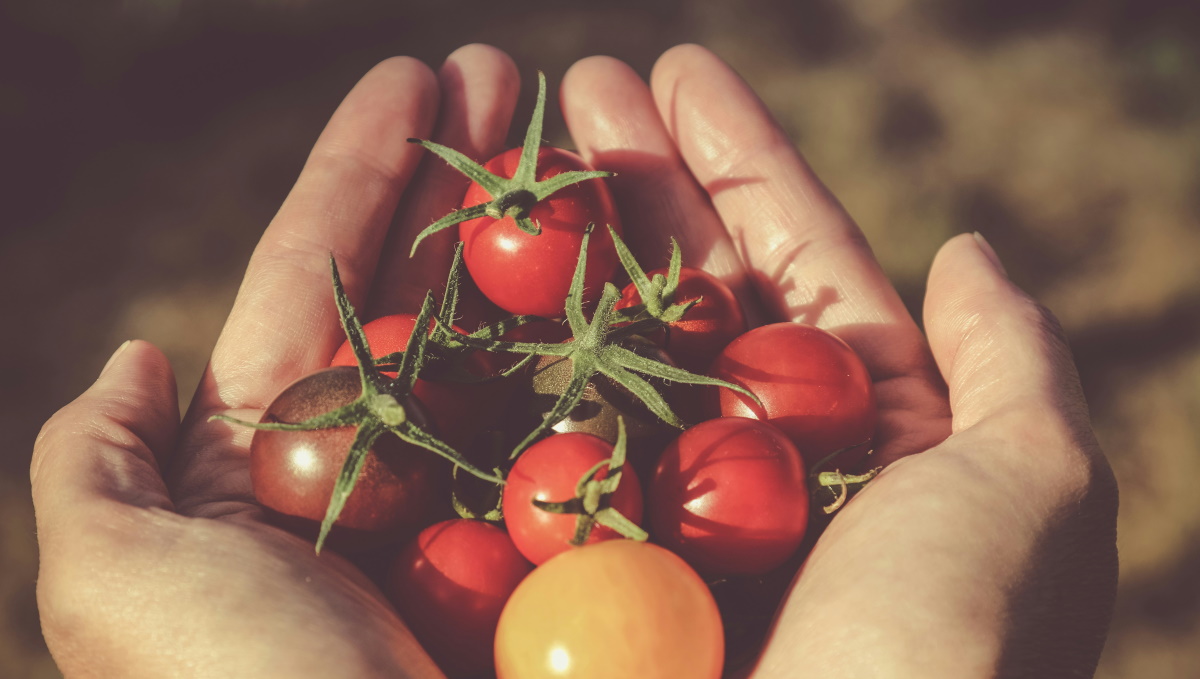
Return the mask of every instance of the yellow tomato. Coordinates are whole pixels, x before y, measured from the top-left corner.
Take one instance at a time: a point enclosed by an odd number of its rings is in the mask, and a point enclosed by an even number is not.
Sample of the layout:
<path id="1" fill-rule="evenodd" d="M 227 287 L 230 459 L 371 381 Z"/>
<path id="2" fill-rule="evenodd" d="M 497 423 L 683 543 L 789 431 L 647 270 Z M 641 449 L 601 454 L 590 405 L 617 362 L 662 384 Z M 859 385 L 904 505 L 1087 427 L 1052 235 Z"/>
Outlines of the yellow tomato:
<path id="1" fill-rule="evenodd" d="M 547 561 L 527 577 L 512 594 L 501 615 L 495 641 L 495 659 L 498 679 L 574 678 L 719 679 L 722 669 L 724 650 L 723 631 L 717 607 L 705 583 L 680 557 L 654 544 L 616 539 L 569 550 Z"/>

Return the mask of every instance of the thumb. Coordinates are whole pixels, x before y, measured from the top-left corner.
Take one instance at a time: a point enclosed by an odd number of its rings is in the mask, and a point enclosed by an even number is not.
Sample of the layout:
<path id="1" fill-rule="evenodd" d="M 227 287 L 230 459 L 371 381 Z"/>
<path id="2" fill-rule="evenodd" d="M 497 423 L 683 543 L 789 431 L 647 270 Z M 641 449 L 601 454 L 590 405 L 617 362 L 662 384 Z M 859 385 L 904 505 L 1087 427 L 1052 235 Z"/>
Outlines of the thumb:
<path id="1" fill-rule="evenodd" d="M 1011 282 L 994 251 L 979 234 L 963 234 L 948 241 L 936 256 L 930 272 L 924 309 L 925 324 L 932 352 L 949 389 L 953 431 L 957 433 L 990 416 L 1018 409 L 1047 409 L 1066 418 L 1065 424 L 1077 431 L 1091 430 L 1078 375 L 1063 332 L 1055 316 Z"/>
<path id="2" fill-rule="evenodd" d="M 148 342 L 134 341 L 123 344 L 112 357 L 93 386 L 50 418 L 36 438 L 29 476 L 40 530 L 88 523 L 74 520 L 94 517 L 103 505 L 119 504 L 170 509 L 172 504 L 158 468 L 174 445 L 179 427 L 179 413 L 174 374 L 164 354 Z M 60 530 L 44 531 L 45 536 L 57 535 Z"/>

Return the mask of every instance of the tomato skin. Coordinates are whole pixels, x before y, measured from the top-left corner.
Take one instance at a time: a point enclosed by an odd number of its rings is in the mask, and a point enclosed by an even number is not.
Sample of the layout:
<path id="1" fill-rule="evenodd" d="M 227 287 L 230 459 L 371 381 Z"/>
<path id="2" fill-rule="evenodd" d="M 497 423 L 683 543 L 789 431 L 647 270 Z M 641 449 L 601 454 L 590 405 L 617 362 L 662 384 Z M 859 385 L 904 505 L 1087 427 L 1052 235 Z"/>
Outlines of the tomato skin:
<path id="1" fill-rule="evenodd" d="M 877 417 L 875 393 L 870 374 L 858 355 L 840 338 L 814 326 L 785 322 L 755 328 L 735 339 L 715 358 L 708 375 L 745 387 L 763 402 L 761 409 L 745 396 L 724 388 L 710 388 L 705 408 L 708 417 L 733 416 L 765 420 L 785 433 L 800 451 L 809 468 L 834 451 L 864 443 L 874 436 Z M 867 451 L 857 448 L 842 456 L 833 466 L 846 470 L 854 470 Z"/>
<path id="2" fill-rule="evenodd" d="M 571 677 L 575 679 L 634 677 L 641 679 L 716 679 L 721 676 L 724 648 L 721 621 L 715 603 L 703 581 L 679 557 L 653 544 L 617 539 L 565 552 L 536 569 L 516 588 L 501 616 L 495 643 L 495 662 L 498 679 L 539 679 L 543 677 Z"/>
<path id="3" fill-rule="evenodd" d="M 554 434 L 533 445 L 518 457 L 507 477 L 502 499 L 502 511 L 513 542 L 525 557 L 535 564 L 542 564 L 557 554 L 571 549 L 569 542 L 575 533 L 576 515 L 553 513 L 534 507 L 532 499 L 558 503 L 573 498 L 580 478 L 596 464 L 611 457 L 614 445 L 594 435 L 580 433 Z M 640 524 L 643 516 L 643 502 L 640 482 L 631 466 L 627 464 L 623 468 L 620 484 L 610 498 L 611 505 L 632 522 Z M 595 524 L 586 544 L 623 538 L 620 534 L 605 526 Z M 607 478 L 606 468 L 597 475 L 598 479 Z"/>
<path id="4" fill-rule="evenodd" d="M 740 305 L 731 289 L 716 277 L 702 270 L 689 267 L 681 267 L 679 284 L 672 303 L 684 303 L 701 298 L 687 313 L 683 319 L 668 326 L 665 332 L 655 333 L 654 340 L 664 347 L 680 366 L 689 371 L 703 373 L 712 361 L 727 344 L 747 330 L 747 323 Z M 615 304 L 618 310 L 643 303 L 635 285 L 631 283 L 623 290 L 621 299 Z M 662 268 L 646 273 L 651 278 L 657 274 L 667 276 L 669 269 Z"/>
<path id="5" fill-rule="evenodd" d="M 550 318 L 561 317 L 586 227 L 592 222 L 596 226 L 589 241 L 587 267 L 585 271 L 585 304 L 595 302 L 616 269 L 619 260 L 607 228 L 609 224 L 621 235 L 622 230 L 612 196 L 603 180 L 590 179 L 563 188 L 531 209 L 530 218 L 543 229 L 539 235 L 533 236 L 521 231 L 510 216 L 497 220 L 486 216 L 459 224 L 460 239 L 464 244 L 464 261 L 479 290 L 496 305 L 512 314 L 532 314 Z M 542 145 L 538 152 L 536 180 L 541 180 L 568 171 L 591 169 L 580 157 L 568 151 Z M 516 170 L 522 149 L 516 147 L 498 155 L 484 165 L 485 170 L 510 179 Z M 491 201 L 493 197 L 477 184 L 471 183 L 461 205 L 468 207 Z"/>
<path id="6" fill-rule="evenodd" d="M 385 589 L 389 598 L 423 647 L 450 678 L 484 674 L 492 668 L 494 637 L 501 612 L 511 593 L 534 567 L 521 556 L 504 529 L 482 521 L 453 518 L 427 527 L 397 555 L 387 575 Z"/>
<path id="7" fill-rule="evenodd" d="M 677 553 L 706 577 L 764 574 L 783 563 L 798 548 L 806 532 L 809 506 L 805 467 L 798 451 L 784 434 L 766 423 L 746 418 L 722 418 L 706 421 L 684 432 L 665 449 L 648 487 L 649 511 L 654 540 Z"/>
<path id="8" fill-rule="evenodd" d="M 450 466 L 431 452 L 406 443 L 386 432 L 374 444 L 353 490 L 331 532 L 329 546 L 355 548 L 404 538 L 424 526 L 443 497 Z M 310 431 L 255 431 L 250 448 L 250 474 L 255 497 L 285 528 L 314 539 L 325 514 L 335 483 L 355 435 L 354 426 Z M 278 394 L 263 414 L 261 422 L 298 422 L 344 405 L 361 395 L 361 383 L 357 370 L 345 367 L 323 369 L 297 380 Z M 412 397 L 403 403 L 411 420 L 424 427 L 427 418 L 418 400 Z"/>
<path id="9" fill-rule="evenodd" d="M 476 432 L 494 423 L 507 386 L 503 381 L 479 384 L 417 379 L 412 392 L 429 411 L 437 431 L 449 445 L 460 450 L 465 447 Z M 405 350 L 417 319 L 414 314 L 401 313 L 381 317 L 364 325 L 363 330 L 374 359 Z M 467 371 L 481 377 L 493 374 L 493 363 L 485 352 L 474 352 L 465 359 L 464 366 Z M 358 366 L 349 342 L 345 340 L 331 361 L 331 366 Z M 395 377 L 396 371 L 383 371 L 384 376 Z"/>

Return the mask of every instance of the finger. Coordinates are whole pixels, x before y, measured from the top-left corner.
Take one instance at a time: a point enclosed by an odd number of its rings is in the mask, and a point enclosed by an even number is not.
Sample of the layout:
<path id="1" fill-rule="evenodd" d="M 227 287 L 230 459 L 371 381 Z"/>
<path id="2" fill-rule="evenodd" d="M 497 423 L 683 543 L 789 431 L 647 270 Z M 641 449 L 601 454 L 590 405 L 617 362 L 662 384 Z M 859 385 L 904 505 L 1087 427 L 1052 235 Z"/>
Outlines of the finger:
<path id="1" fill-rule="evenodd" d="M 166 357 L 154 346 L 140 341 L 127 343 L 116 351 L 95 383 L 75 401 L 58 411 L 45 425 L 36 440 L 30 471 L 31 484 L 42 550 L 53 549 L 53 540 L 62 539 L 71 528 L 81 526 L 106 508 L 126 506 L 172 510 L 172 505 L 159 470 L 173 446 L 180 426 L 175 379 Z"/>
<path id="2" fill-rule="evenodd" d="M 595 168 L 616 172 L 616 176 L 607 180 L 621 211 L 626 240 L 648 270 L 667 265 L 671 240 L 673 236 L 680 244 L 685 264 L 706 270 L 728 283 L 745 303 L 753 298 L 743 264 L 709 199 L 687 169 L 661 119 L 648 86 L 627 64 L 609 57 L 592 57 L 578 62 L 565 74 L 560 91 L 563 113 L 573 139 L 585 160 Z"/>
<path id="3" fill-rule="evenodd" d="M 424 153 L 420 175 L 407 195 L 396 220 L 397 226 L 389 235 L 372 294 L 371 316 L 402 312 L 417 313 L 427 290 L 438 292 L 444 287 L 457 230 L 449 229 L 423 241 L 414 257 L 409 256 L 416 235 L 433 222 L 460 207 L 469 182 L 465 176 L 437 157 Z M 482 164 L 502 150 L 518 96 L 520 80 L 515 65 L 507 54 L 491 46 L 476 44 L 459 48 L 446 59 L 438 75 L 442 100 L 438 126 L 432 140 L 460 151 Z"/>
<path id="4" fill-rule="evenodd" d="M 757 96 L 725 63 L 700 46 L 684 45 L 666 52 L 654 67 L 651 82 L 658 109 L 690 170 L 707 193 L 756 280 L 760 295 L 780 320 L 798 320 L 834 330 L 859 352 L 877 380 L 930 367 L 921 334 L 875 259 L 861 232 L 800 156 Z M 885 327 L 887 332 L 858 332 L 859 326 Z"/>
<path id="5" fill-rule="evenodd" d="M 359 304 L 373 277 L 378 255 L 399 198 L 420 159 L 421 149 L 405 141 L 410 137 L 428 135 L 435 115 L 437 84 L 428 67 L 411 58 L 396 58 L 384 61 L 365 75 L 342 102 L 316 143 L 297 182 L 255 250 L 229 318 L 214 351 L 212 362 L 195 398 L 202 414 L 229 407 L 262 408 L 283 385 L 327 362 L 342 337 L 332 293 L 328 258 L 335 255 L 350 299 Z"/>
<path id="6" fill-rule="evenodd" d="M 949 389 L 953 431 L 960 432 L 992 415 L 1032 409 L 1064 414 L 1069 423 L 1090 430 L 1085 403 L 1076 369 L 1061 328 L 1052 313 L 1032 299 L 1009 280 L 993 250 L 981 236 L 964 234 L 948 241 L 936 255 L 929 277 L 924 313 L 931 348 Z"/>

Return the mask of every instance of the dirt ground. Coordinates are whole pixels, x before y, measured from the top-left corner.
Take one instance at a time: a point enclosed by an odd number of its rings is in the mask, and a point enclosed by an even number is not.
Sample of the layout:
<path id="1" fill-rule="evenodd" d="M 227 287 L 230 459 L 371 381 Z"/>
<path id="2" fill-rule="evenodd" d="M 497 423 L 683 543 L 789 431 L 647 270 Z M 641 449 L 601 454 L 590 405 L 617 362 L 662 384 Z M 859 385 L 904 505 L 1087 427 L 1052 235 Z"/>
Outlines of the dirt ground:
<path id="1" fill-rule="evenodd" d="M 553 86 L 574 59 L 593 54 L 613 54 L 646 74 L 658 53 L 680 41 L 704 43 L 732 63 L 762 96 L 823 178 L 858 221 L 911 308 L 919 311 L 925 273 L 939 244 L 955 233 L 979 230 L 991 240 L 1015 279 L 1057 312 L 1071 337 L 1099 436 L 1121 482 L 1120 546 L 1122 569 L 1118 609 L 1098 677 L 1200 677 L 1200 494 L 1188 485 L 1200 477 L 1200 96 L 1200 3 L 1163 0 L 613 0 L 586 10 L 564 2 L 486 2 L 149 0 L 78 4 L 10 0 L 0 5 L 0 277 L 8 310 L 0 345 L 0 677 L 58 677 L 39 634 L 34 590 L 37 556 L 27 478 L 30 447 L 42 421 L 85 388 L 117 345 L 133 336 L 155 342 L 171 356 L 186 403 L 227 313 L 250 250 L 285 194 L 324 121 L 358 76 L 383 57 L 406 53 L 435 64 L 461 43 L 486 41 L 510 51 L 526 75 L 544 68 Z M 567 145 L 560 119 L 552 119 L 548 137 Z M 533 97 L 528 78 L 522 111 Z"/>

